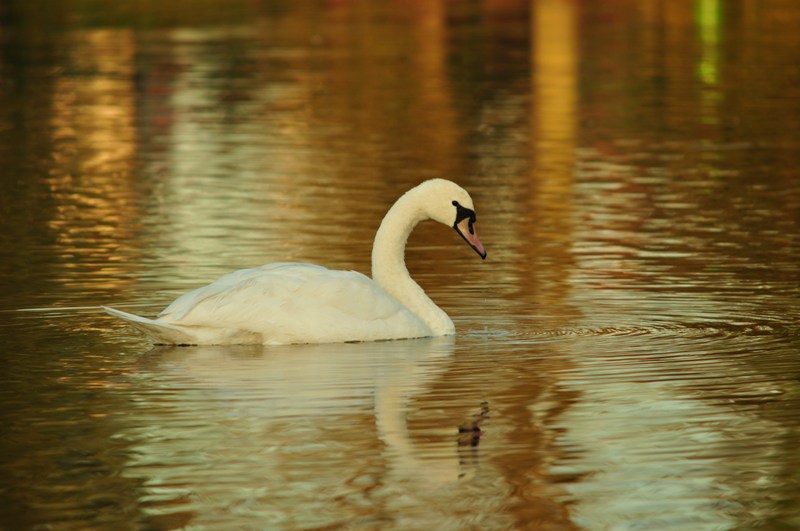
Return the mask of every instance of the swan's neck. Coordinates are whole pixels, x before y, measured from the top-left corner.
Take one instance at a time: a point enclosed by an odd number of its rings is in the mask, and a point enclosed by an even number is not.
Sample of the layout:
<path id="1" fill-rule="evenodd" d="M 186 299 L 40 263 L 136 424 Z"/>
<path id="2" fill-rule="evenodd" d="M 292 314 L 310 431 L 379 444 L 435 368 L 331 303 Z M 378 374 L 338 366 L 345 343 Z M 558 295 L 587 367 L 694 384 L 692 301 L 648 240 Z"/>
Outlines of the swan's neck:
<path id="1" fill-rule="evenodd" d="M 445 335 L 454 333 L 454 326 L 449 316 L 434 303 L 410 276 L 405 264 L 404 255 L 407 239 L 417 223 L 429 217 L 421 210 L 413 189 L 398 200 L 390 209 L 382 221 L 374 240 L 372 254 L 372 277 L 380 286 L 423 321 L 435 335 Z"/>

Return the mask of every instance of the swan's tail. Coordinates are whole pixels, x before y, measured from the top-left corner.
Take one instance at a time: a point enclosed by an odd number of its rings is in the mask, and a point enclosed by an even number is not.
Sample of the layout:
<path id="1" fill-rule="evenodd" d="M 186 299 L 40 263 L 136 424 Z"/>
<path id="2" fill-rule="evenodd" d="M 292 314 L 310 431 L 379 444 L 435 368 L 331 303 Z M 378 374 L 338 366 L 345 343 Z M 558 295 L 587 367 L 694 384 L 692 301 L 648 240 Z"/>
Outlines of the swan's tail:
<path id="1" fill-rule="evenodd" d="M 156 345 L 194 345 L 198 344 L 198 339 L 195 335 L 192 330 L 176 325 L 169 324 L 146 318 L 111 308 L 107 307 L 102 307 L 106 312 L 115 317 L 120 318 L 152 340 Z"/>

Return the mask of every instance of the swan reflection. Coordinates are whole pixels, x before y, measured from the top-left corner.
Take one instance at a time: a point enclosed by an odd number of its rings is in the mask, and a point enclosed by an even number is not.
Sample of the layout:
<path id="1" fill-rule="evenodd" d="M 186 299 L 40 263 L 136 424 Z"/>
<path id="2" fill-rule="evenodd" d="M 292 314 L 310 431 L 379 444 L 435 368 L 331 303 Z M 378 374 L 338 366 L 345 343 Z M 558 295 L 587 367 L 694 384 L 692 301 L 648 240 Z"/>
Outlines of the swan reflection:
<path id="1" fill-rule="evenodd" d="M 424 491 L 457 481 L 463 473 L 458 451 L 458 422 L 442 428 L 453 433 L 448 444 L 413 440 L 406 421 L 413 402 L 443 375 L 454 350 L 453 336 L 415 340 L 346 344 L 297 345 L 273 347 L 250 346 L 156 347 L 141 359 L 139 376 L 147 403 L 137 403 L 130 413 L 133 428 L 121 436 L 131 439 L 133 457 L 126 473 L 139 479 L 145 488 L 142 500 L 150 512 L 188 510 L 188 519 L 213 518 L 215 508 L 246 507 L 248 512 L 283 514 L 294 506 L 339 496 L 350 500 L 376 496 L 394 500 L 400 492 Z"/>

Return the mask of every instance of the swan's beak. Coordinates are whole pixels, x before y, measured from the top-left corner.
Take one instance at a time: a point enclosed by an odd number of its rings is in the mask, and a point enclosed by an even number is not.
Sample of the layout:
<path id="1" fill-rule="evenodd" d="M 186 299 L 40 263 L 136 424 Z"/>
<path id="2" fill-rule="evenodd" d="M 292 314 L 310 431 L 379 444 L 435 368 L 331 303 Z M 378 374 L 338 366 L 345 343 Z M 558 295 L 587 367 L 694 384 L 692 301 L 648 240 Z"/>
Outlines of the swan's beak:
<path id="1" fill-rule="evenodd" d="M 474 250 L 480 255 L 482 259 L 485 259 L 487 255 L 485 248 L 479 239 L 475 231 L 474 223 L 471 218 L 468 217 L 463 219 L 454 225 L 455 229 Z"/>

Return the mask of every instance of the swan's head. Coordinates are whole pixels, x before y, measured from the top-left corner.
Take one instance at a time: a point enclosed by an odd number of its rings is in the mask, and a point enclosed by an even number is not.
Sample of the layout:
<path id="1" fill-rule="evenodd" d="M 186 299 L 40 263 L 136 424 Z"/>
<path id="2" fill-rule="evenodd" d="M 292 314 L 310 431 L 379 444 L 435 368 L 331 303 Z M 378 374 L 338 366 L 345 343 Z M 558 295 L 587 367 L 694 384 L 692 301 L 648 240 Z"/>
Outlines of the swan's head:
<path id="1" fill-rule="evenodd" d="M 478 237 L 475 229 L 476 215 L 472 199 L 466 190 L 452 182 L 442 179 L 433 179 L 424 183 L 418 187 L 422 193 L 425 206 L 425 213 L 429 218 L 454 228 L 469 245 L 485 260 L 487 254 L 483 245 Z"/>

